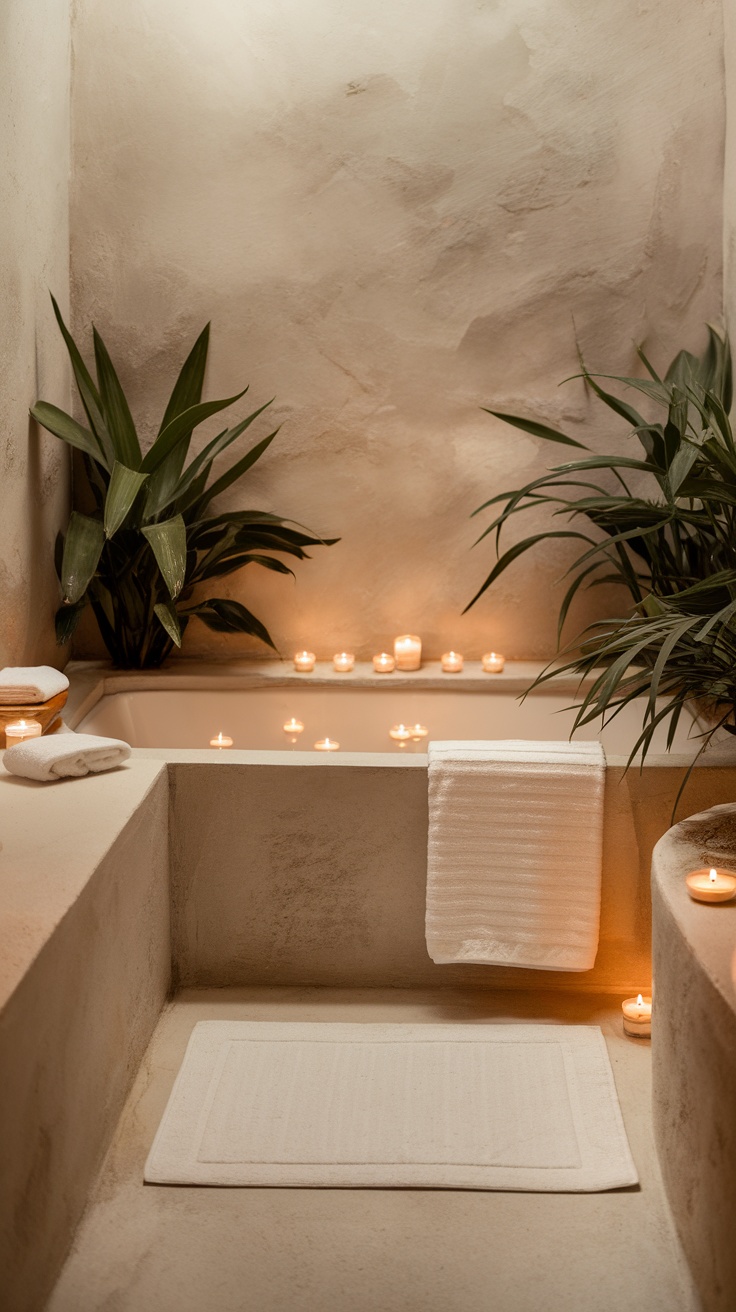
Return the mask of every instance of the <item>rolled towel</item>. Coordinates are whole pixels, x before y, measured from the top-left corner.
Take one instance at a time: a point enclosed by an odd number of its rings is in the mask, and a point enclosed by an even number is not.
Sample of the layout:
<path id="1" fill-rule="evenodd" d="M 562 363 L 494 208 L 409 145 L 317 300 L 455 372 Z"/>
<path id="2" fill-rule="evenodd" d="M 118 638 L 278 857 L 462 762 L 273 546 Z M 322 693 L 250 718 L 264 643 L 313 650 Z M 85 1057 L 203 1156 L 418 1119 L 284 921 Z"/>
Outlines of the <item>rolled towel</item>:
<path id="1" fill-rule="evenodd" d="M 130 746 L 122 740 L 85 734 L 65 733 L 27 740 L 8 748 L 3 755 L 3 766 L 12 774 L 44 782 L 70 777 L 79 777 L 115 768 L 130 756 Z"/>
<path id="2" fill-rule="evenodd" d="M 51 666 L 38 666 L 36 667 L 6 667 L 0 670 L 0 705 L 27 705 L 45 702 L 69 688 L 69 680 L 66 675 Z"/>

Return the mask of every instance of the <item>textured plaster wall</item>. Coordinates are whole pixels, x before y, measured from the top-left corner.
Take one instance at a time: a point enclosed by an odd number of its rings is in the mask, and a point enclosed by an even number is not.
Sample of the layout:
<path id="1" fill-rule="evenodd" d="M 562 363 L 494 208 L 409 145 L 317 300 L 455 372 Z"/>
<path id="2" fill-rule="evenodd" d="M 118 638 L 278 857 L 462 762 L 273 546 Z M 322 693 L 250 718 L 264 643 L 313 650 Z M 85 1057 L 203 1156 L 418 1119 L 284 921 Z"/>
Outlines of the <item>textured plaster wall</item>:
<path id="1" fill-rule="evenodd" d="M 494 645 L 517 657 L 539 657 L 553 648 L 558 578 L 569 553 L 564 543 L 520 564 L 482 604 L 461 621 L 460 612 L 484 576 L 491 552 L 469 552 L 477 530 L 467 517 L 481 500 L 540 473 L 549 449 L 479 412 L 482 403 L 523 410 L 604 442 L 607 430 L 583 428 L 589 409 L 579 384 L 556 388 L 575 368 L 572 315 L 591 366 L 628 372 L 633 363 L 632 338 L 645 340 L 657 358 L 702 343 L 702 321 L 721 314 L 721 188 L 724 117 L 721 0 L 608 0 L 407 0 L 393 7 L 382 0 L 253 0 L 246 6 L 230 0 L 129 0 L 123 8 L 96 0 L 78 0 L 76 5 L 72 273 L 76 328 L 95 320 L 109 341 L 145 432 L 158 414 L 186 344 L 207 319 L 214 321 L 209 393 L 227 395 L 248 379 L 254 404 L 274 395 L 282 433 L 264 461 L 226 503 L 276 509 L 343 541 L 298 569 L 298 582 L 249 572 L 223 584 L 263 616 L 286 651 L 304 642 L 327 654 L 344 643 L 367 656 L 399 629 L 419 630 L 435 654 L 452 642 L 469 653 Z M 250 651 L 250 640 L 216 638 L 194 622 L 185 642 L 190 653 Z"/>
<path id="2" fill-rule="evenodd" d="M 724 300 L 724 312 L 731 336 L 736 339 L 736 80 L 736 0 L 723 0 L 725 39 L 725 79 L 726 125 L 725 160 L 723 191 Z"/>
<path id="3" fill-rule="evenodd" d="M 62 663 L 64 654 L 54 643 L 53 613 L 58 603 L 58 587 L 53 566 L 53 544 L 68 507 L 68 457 L 66 447 L 28 421 L 28 407 L 42 394 L 67 407 L 70 397 L 65 352 L 51 313 L 48 290 L 52 289 L 66 309 L 69 291 L 69 243 L 70 35 L 69 0 L 4 0 L 0 8 L 0 173 L 2 177 L 0 216 L 0 474 L 2 497 L 0 521 L 0 665 L 39 662 Z"/>

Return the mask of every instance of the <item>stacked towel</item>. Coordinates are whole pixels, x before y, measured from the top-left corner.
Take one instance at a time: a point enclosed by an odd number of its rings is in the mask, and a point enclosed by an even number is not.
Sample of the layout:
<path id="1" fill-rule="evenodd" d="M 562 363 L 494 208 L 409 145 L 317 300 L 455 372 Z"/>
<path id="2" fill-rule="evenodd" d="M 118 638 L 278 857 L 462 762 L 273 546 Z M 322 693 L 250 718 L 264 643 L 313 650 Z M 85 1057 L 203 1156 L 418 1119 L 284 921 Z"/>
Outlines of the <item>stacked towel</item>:
<path id="1" fill-rule="evenodd" d="M 44 666 L 35 667 L 6 667 L 0 670 L 0 705 L 25 705 L 45 702 L 69 688 L 69 681 L 66 675 L 52 667 Z"/>
<path id="2" fill-rule="evenodd" d="M 44 782 L 51 781 L 66 777 L 78 777 L 111 769 L 119 765 L 129 757 L 131 750 L 128 744 L 120 740 L 84 734 L 64 733 L 55 735 L 26 740 L 7 749 L 3 756 L 3 766 L 12 774 Z"/>
<path id="3" fill-rule="evenodd" d="M 581 971 L 593 968 L 599 933 L 605 757 L 599 743 L 511 741 L 429 743 L 429 830 L 426 935 L 429 955 L 436 963 L 467 962 L 556 970 Z"/>

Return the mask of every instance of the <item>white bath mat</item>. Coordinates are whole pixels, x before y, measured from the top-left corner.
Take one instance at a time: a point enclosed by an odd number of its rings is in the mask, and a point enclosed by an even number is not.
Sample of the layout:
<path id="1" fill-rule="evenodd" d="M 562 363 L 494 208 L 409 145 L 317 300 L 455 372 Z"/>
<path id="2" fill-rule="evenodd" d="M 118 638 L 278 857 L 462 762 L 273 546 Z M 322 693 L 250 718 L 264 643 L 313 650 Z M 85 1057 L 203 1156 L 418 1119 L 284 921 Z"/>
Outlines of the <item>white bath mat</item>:
<path id="1" fill-rule="evenodd" d="M 484 1024 L 371 1024 L 205 1021 L 196 1025 L 145 1168 L 146 1182 L 171 1184 L 348 1187 L 434 1187 L 540 1191 L 598 1191 L 637 1183 L 637 1175 L 628 1146 L 603 1035 L 598 1027 Z"/>

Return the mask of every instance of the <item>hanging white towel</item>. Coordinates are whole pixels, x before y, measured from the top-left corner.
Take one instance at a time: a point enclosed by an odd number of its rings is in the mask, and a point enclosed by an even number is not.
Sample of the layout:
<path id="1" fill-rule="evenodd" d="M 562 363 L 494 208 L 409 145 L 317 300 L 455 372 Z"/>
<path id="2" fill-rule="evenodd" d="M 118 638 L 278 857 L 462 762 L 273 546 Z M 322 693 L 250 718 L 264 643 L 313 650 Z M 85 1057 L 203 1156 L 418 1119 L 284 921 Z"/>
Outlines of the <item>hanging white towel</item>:
<path id="1" fill-rule="evenodd" d="M 599 934 L 605 756 L 600 743 L 510 741 L 429 743 L 429 829 L 426 934 L 428 953 L 436 963 L 469 962 L 552 970 L 583 971 L 593 967 Z"/>
<path id="2" fill-rule="evenodd" d="M 35 667 L 6 667 L 0 670 L 0 705 L 21 705 L 41 703 L 49 700 L 69 688 L 69 680 L 66 675 L 52 667 L 45 666 Z"/>
<path id="3" fill-rule="evenodd" d="M 65 733 L 29 739 L 8 748 L 3 754 L 3 764 L 6 770 L 13 774 L 43 782 L 53 781 L 65 777 L 79 777 L 111 769 L 119 765 L 130 756 L 130 746 L 121 740 L 85 734 Z"/>

